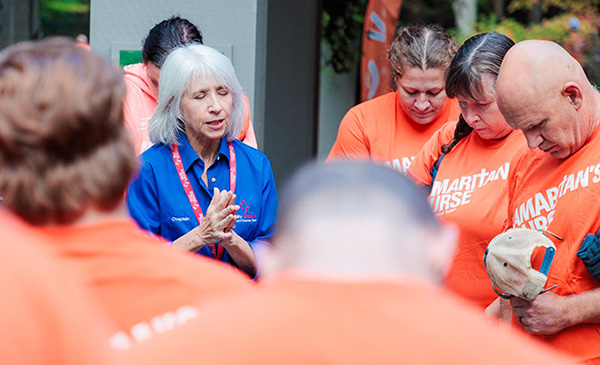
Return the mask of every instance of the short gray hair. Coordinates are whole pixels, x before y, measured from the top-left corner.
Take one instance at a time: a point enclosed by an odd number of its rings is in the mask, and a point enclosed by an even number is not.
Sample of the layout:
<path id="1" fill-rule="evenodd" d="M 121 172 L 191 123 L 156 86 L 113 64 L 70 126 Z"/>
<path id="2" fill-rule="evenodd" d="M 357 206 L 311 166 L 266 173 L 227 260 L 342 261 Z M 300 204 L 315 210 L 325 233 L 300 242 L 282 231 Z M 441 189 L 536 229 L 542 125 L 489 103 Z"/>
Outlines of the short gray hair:
<path id="1" fill-rule="evenodd" d="M 392 169 L 371 162 L 341 161 L 324 164 L 316 160 L 305 165 L 294 174 L 283 188 L 277 215 L 277 234 L 302 221 L 299 211 L 301 205 L 311 206 L 313 216 L 319 211 L 327 211 L 330 220 L 343 219 L 353 215 L 383 216 L 391 226 L 399 226 L 403 224 L 434 231 L 438 230 L 439 223 L 427 201 L 427 194 L 406 177 Z M 375 197 L 385 196 L 385 203 Z"/>
<path id="2" fill-rule="evenodd" d="M 452 246 L 442 239 L 447 228 L 440 226 L 427 201 L 427 194 L 414 185 L 408 178 L 390 168 L 370 162 L 340 161 L 332 163 L 313 162 L 301 169 L 290 178 L 282 191 L 273 243 L 280 270 L 289 270 L 340 278 L 365 278 L 393 274 L 404 274 L 419 275 L 435 281 L 440 280 L 444 264 L 434 253 L 446 246 L 451 251 Z M 362 252 L 366 244 L 369 252 Z"/>
<path id="3" fill-rule="evenodd" d="M 179 142 L 177 138 L 179 134 L 184 129 L 180 108 L 181 98 L 198 77 L 208 79 L 226 87 L 232 95 L 233 103 L 232 110 L 224 137 L 229 141 L 237 138 L 243 126 L 245 112 L 245 104 L 243 100 L 243 90 L 235 74 L 234 68 L 230 60 L 220 52 L 210 47 L 195 43 L 175 48 L 166 59 L 161 69 L 158 104 L 154 115 L 151 119 L 149 125 L 149 134 L 152 142 L 168 145 Z"/>

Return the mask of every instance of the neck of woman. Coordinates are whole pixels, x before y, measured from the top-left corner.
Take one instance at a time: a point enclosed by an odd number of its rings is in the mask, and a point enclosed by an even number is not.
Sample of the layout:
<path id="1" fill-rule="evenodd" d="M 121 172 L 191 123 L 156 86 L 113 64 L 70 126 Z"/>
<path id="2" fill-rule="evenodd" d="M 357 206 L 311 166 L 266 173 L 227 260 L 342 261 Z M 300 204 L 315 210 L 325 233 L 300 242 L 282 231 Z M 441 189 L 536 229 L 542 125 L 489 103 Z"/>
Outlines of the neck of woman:
<path id="1" fill-rule="evenodd" d="M 501 137 L 495 138 L 492 139 L 494 140 L 502 140 L 506 138 L 508 136 L 513 132 L 513 129 L 509 127 L 505 130 Z"/>
<path id="2" fill-rule="evenodd" d="M 205 171 L 213 163 L 218 153 L 219 147 L 221 142 L 220 138 L 214 139 L 209 139 L 204 136 L 191 136 L 186 133 L 189 142 L 192 147 L 198 155 L 204 162 L 205 166 Z"/>

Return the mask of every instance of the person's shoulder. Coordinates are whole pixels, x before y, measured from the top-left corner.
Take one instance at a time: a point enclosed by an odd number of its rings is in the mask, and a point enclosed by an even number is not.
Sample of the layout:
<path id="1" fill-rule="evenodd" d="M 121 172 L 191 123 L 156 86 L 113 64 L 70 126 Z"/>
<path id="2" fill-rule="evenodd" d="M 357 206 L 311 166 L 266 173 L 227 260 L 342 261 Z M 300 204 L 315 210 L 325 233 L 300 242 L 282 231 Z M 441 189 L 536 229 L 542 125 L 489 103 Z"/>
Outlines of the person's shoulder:
<path id="1" fill-rule="evenodd" d="M 123 67 L 124 77 L 127 81 L 127 79 L 131 80 L 136 78 L 145 79 L 147 74 L 144 66 L 143 63 L 137 63 L 133 64 L 130 64 Z"/>
<path id="2" fill-rule="evenodd" d="M 244 156 L 254 162 L 269 161 L 269 160 L 265 153 L 236 139 L 231 142 L 237 155 Z"/>
<path id="3" fill-rule="evenodd" d="M 154 99 L 156 99 L 157 90 L 152 86 L 152 82 L 147 73 L 145 65 L 141 63 L 125 65 L 123 69 L 124 74 L 123 77 L 127 92 L 128 97 L 131 98 L 132 94 L 139 94 L 143 95 L 146 94 L 150 96 Z M 131 102 L 127 98 L 125 102 Z"/>
<path id="4" fill-rule="evenodd" d="M 594 149 L 599 149 L 600 147 L 600 123 L 598 123 L 593 130 L 590 136 L 584 145 L 584 146 L 589 145 Z"/>
<path id="5" fill-rule="evenodd" d="M 446 135 L 450 133 L 452 133 L 453 134 L 456 129 L 456 127 L 458 123 L 458 121 L 449 121 L 445 123 L 438 129 L 437 133 Z"/>
<path id="6" fill-rule="evenodd" d="M 362 128 L 367 128 L 379 125 L 386 125 L 391 118 L 395 118 L 396 92 L 391 92 L 363 102 L 350 108 L 343 118 L 340 128 L 344 127 L 349 129 Z"/>
<path id="7" fill-rule="evenodd" d="M 519 156 L 527 154 L 534 152 L 532 155 L 536 153 L 535 150 L 531 150 L 528 146 L 527 142 L 524 135 L 522 131 L 517 129 L 511 132 L 507 137 L 501 147 L 503 149 L 507 151 L 508 156 Z M 538 151 L 540 149 L 535 149 Z"/>
<path id="8" fill-rule="evenodd" d="M 173 158 L 169 147 L 162 144 L 153 145 L 138 156 L 139 164 L 139 170 L 137 175 L 142 176 L 155 176 L 165 169 L 165 166 L 173 165 Z"/>
<path id="9" fill-rule="evenodd" d="M 388 108 L 395 103 L 396 97 L 396 91 L 392 91 L 387 93 L 369 100 L 364 101 L 351 108 L 350 111 L 363 111 L 381 108 L 382 107 L 387 109 Z"/>
<path id="10" fill-rule="evenodd" d="M 81 286 L 79 271 L 67 264 L 54 249 L 53 244 L 45 235 L 10 214 L 0 210 L 0 250 L 3 274 L 0 278 L 3 299 L 0 304 L 3 327 L 0 331 L 3 341 L 0 357 L 2 363 L 35 363 L 43 359 L 50 359 L 57 363 L 104 363 L 100 358 L 109 351 L 105 345 L 108 334 L 107 321 L 95 302 L 89 296 L 89 292 Z M 90 326 L 94 326 L 94 331 L 89 332 Z"/>
<path id="11" fill-rule="evenodd" d="M 387 104 L 390 102 L 394 102 L 396 99 L 396 91 L 391 91 L 371 99 L 364 102 L 360 104 L 371 105 Z"/>
<path id="12" fill-rule="evenodd" d="M 203 281 L 210 280 L 216 280 L 220 282 L 229 282 L 237 285 L 243 287 L 250 284 L 249 278 L 238 272 L 230 266 L 223 263 L 207 257 L 186 251 L 154 241 L 150 238 L 147 238 L 145 245 L 152 245 L 152 248 L 145 248 L 137 253 L 141 260 L 148 261 L 156 264 L 156 274 L 174 275 L 196 281 L 201 277 Z M 141 245 L 143 240 L 138 241 Z"/>
<path id="13" fill-rule="evenodd" d="M 511 145 L 504 149 L 509 155 L 510 168 L 508 181 L 515 193 L 529 186 L 539 186 L 544 183 L 539 178 L 539 172 L 546 176 L 549 168 L 553 170 L 557 168 L 556 163 L 560 163 L 561 161 L 538 149 L 529 149 L 523 137 L 523 143 L 526 147 L 520 146 L 511 150 Z"/>
<path id="14" fill-rule="evenodd" d="M 251 279 L 241 272 L 229 265 L 205 256 L 199 255 L 176 248 L 154 242 L 153 248 L 149 250 L 145 248 L 136 254 L 140 263 L 146 262 L 154 267 L 152 276 L 160 278 L 170 277 L 174 280 L 176 280 L 183 284 L 203 290 L 209 293 L 217 291 L 226 292 L 231 290 L 244 289 L 252 286 Z"/>
<path id="15" fill-rule="evenodd" d="M 118 264 L 117 257 L 129 262 L 130 272 L 137 276 L 136 272 L 145 267 L 152 267 L 152 273 L 144 272 L 143 276 L 148 279 L 157 278 L 178 278 L 182 280 L 198 281 L 199 276 L 203 278 L 199 281 L 205 281 L 209 278 L 221 282 L 230 282 L 244 287 L 248 280 L 243 275 L 236 272 L 228 266 L 214 260 L 170 246 L 163 240 L 141 229 L 132 220 L 123 220 L 96 225 L 96 236 L 112 236 L 119 241 L 117 245 L 107 245 L 97 253 L 111 259 L 116 268 Z"/>
<path id="16" fill-rule="evenodd" d="M 170 149 L 168 146 L 159 143 L 153 145 L 141 154 L 140 157 L 144 164 L 149 163 L 149 164 L 161 162 L 165 160 L 172 160 L 172 157 Z"/>
<path id="17" fill-rule="evenodd" d="M 449 121 L 441 126 L 437 131 L 433 134 L 428 143 L 433 143 L 436 147 L 440 147 L 449 143 L 453 140 L 457 125 L 457 121 Z"/>

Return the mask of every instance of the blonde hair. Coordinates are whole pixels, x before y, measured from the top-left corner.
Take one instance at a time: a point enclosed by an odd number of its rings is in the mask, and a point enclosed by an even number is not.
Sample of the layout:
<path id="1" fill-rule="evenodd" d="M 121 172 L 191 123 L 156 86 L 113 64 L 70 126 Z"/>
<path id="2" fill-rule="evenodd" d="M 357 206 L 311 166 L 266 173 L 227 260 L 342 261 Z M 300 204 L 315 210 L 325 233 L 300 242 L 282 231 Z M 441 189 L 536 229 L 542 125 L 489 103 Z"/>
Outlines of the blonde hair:
<path id="1" fill-rule="evenodd" d="M 402 77 L 406 69 L 414 67 L 424 70 L 431 68 L 442 68 L 447 69 L 451 62 L 456 52 L 457 48 L 454 38 L 441 27 L 437 25 L 428 25 L 424 26 L 410 26 L 398 29 L 395 37 L 388 51 L 388 58 L 390 63 L 392 88 L 396 89 L 395 81 L 397 77 Z"/>

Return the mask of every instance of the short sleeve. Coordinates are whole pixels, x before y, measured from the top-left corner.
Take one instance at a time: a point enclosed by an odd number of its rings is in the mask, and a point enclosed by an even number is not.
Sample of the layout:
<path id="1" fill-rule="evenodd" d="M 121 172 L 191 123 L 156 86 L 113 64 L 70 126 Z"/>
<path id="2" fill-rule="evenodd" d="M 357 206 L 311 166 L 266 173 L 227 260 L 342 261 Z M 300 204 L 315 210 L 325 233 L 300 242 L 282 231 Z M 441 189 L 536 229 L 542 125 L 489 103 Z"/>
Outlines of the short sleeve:
<path id="1" fill-rule="evenodd" d="M 261 215 L 254 239 L 248 242 L 252 248 L 256 242 L 268 243 L 273 234 L 274 227 L 278 205 L 278 200 L 275 182 L 271 166 L 269 160 L 265 157 L 263 161 L 262 181 L 261 202 Z"/>
<path id="2" fill-rule="evenodd" d="M 130 184 L 127 195 L 127 203 L 130 215 L 138 224 L 141 228 L 161 236 L 159 213 L 159 204 L 157 186 L 154 170 L 151 164 L 142 161 L 142 167 L 139 174 Z"/>
<path id="3" fill-rule="evenodd" d="M 439 130 L 435 132 L 432 136 L 423 146 L 416 156 L 406 174 L 417 184 L 423 186 L 431 185 L 432 179 L 431 170 L 438 159 L 441 155 L 441 147 L 449 143 L 453 138 L 454 132 L 456 128 L 456 122 L 448 122 L 442 126 Z"/>
<path id="4" fill-rule="evenodd" d="M 327 158 L 327 162 L 342 159 L 358 160 L 369 159 L 370 155 L 370 149 L 369 142 L 364 129 L 364 118 L 355 107 L 349 110 L 342 120 L 339 127 L 337 138 Z"/>
<path id="5" fill-rule="evenodd" d="M 124 117 L 124 121 L 134 140 L 136 153 L 140 153 L 143 142 L 141 132 L 141 119 L 140 110 L 142 110 L 142 99 L 143 97 L 141 89 L 134 84 L 126 74 L 124 79 L 126 90 L 125 98 L 123 106 Z"/>

